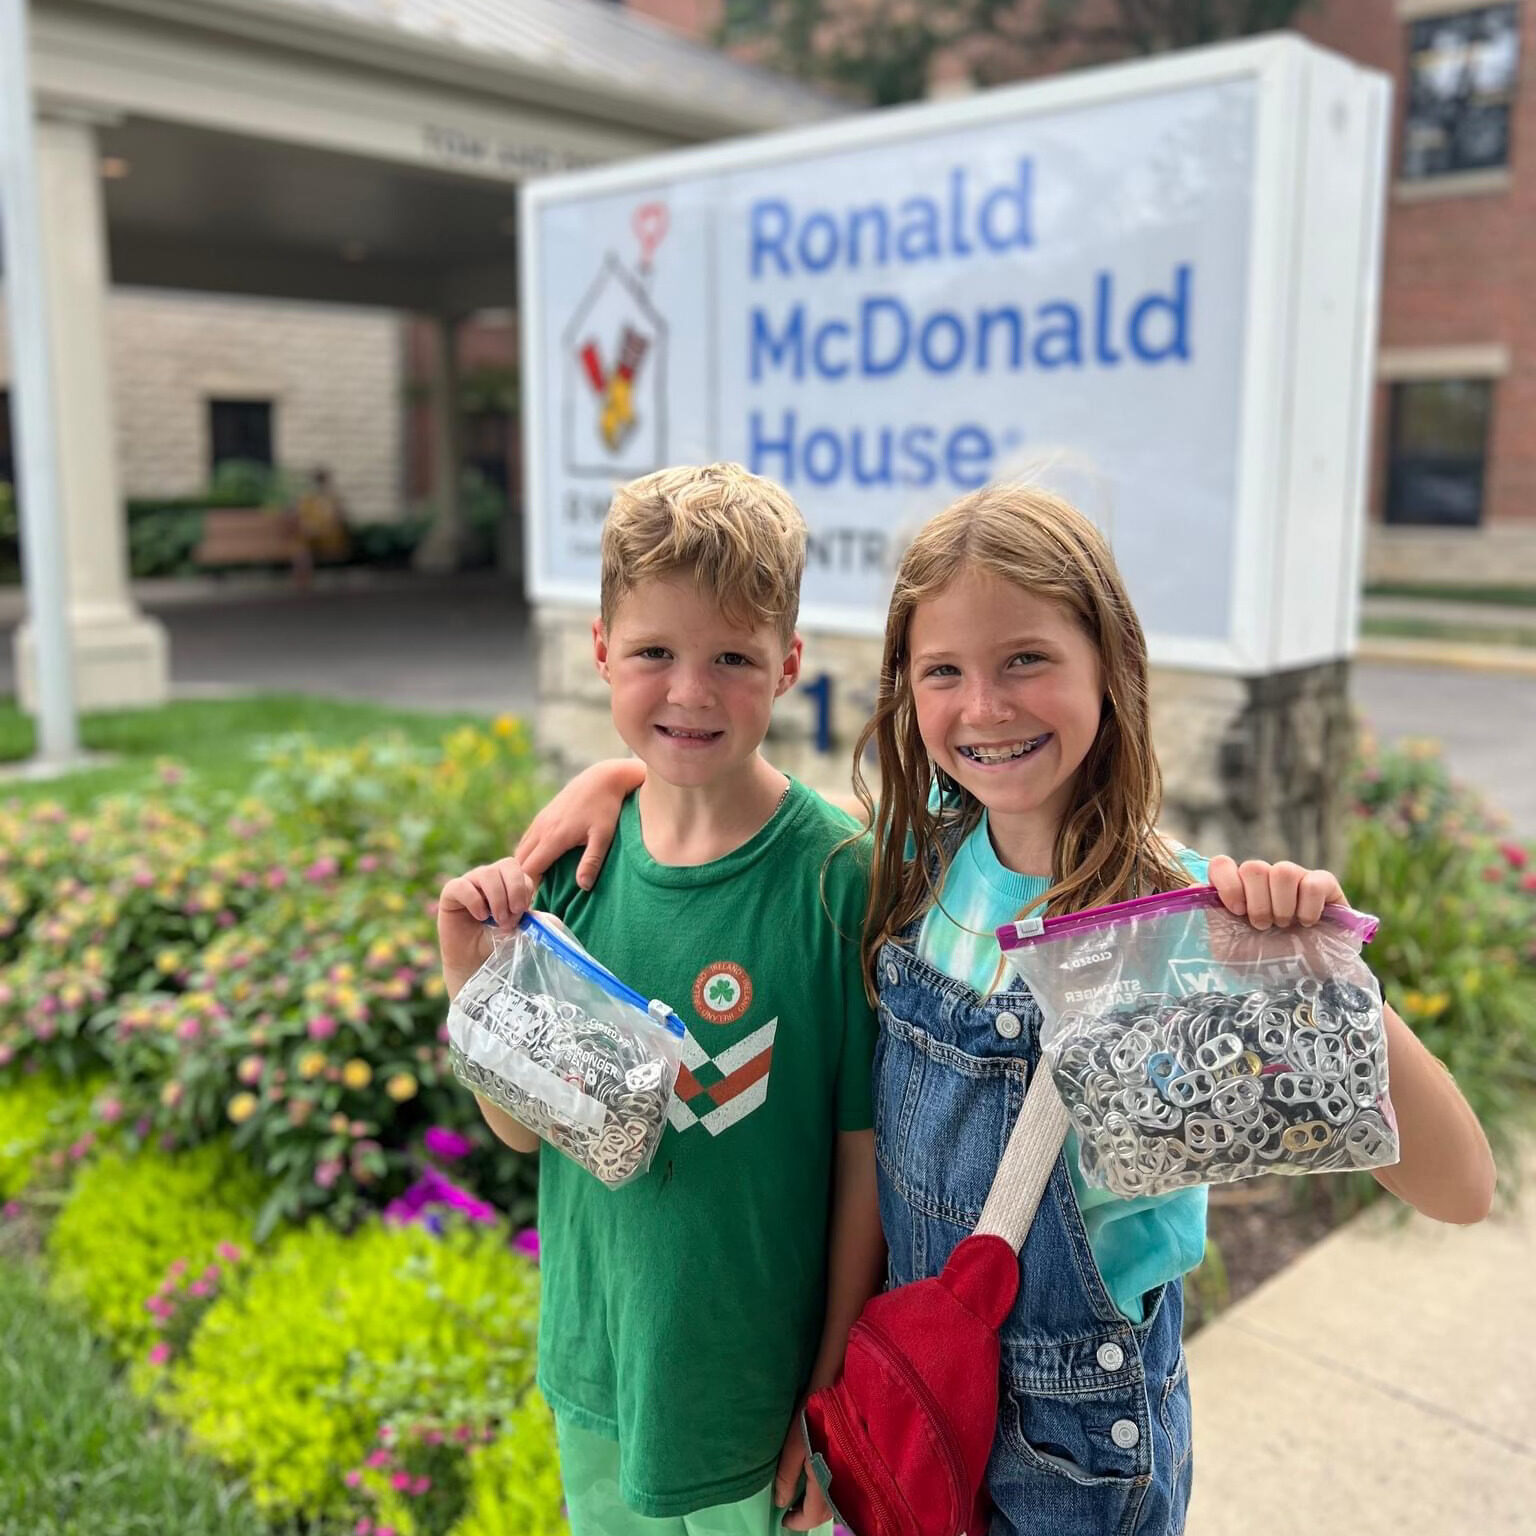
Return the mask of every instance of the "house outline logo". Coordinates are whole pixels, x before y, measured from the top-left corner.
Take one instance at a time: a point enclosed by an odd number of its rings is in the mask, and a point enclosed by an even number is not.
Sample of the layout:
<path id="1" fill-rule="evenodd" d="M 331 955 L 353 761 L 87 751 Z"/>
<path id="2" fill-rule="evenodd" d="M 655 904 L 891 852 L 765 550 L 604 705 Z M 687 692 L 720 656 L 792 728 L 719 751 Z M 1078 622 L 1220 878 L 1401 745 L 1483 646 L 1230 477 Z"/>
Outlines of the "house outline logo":
<path id="1" fill-rule="evenodd" d="M 614 252 L 608 252 L 562 334 L 563 369 L 562 380 L 563 456 L 565 472 L 574 477 L 632 478 L 668 464 L 667 377 L 668 325 L 653 302 L 646 284 L 654 241 L 641 237 L 645 255 L 638 272 L 626 266 Z"/>

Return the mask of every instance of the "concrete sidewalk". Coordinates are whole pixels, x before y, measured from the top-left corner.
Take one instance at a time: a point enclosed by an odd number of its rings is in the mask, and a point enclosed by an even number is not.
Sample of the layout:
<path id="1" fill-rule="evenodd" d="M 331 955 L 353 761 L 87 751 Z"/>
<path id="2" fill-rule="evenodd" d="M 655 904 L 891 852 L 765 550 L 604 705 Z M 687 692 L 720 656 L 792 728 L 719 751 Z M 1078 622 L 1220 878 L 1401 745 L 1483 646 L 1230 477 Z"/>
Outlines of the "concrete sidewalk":
<path id="1" fill-rule="evenodd" d="M 1469 1229 L 1446 1227 L 1415 1216 L 1404 1223 L 1392 1202 L 1350 1223 L 1200 1332 L 1188 1346 L 1194 1410 L 1195 1480 L 1187 1536 L 1529 1536 L 1536 1528 L 1536 1159 L 1528 1159 L 1522 1208 Z"/>

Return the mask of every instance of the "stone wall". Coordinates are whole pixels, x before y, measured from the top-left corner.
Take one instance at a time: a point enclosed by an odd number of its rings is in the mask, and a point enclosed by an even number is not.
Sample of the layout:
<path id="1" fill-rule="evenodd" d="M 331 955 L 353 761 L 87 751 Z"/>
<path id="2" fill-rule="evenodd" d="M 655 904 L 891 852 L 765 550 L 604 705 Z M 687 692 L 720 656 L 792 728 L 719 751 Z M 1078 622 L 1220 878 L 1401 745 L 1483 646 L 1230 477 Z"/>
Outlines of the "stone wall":
<path id="1" fill-rule="evenodd" d="M 1365 558 L 1365 578 L 1369 583 L 1392 582 L 1455 585 L 1536 586 L 1536 521 L 1512 521 L 1468 529 L 1449 529 L 1371 525 L 1368 531 Z"/>
<path id="2" fill-rule="evenodd" d="M 127 498 L 191 494 L 206 487 L 210 475 L 209 399 L 271 399 L 275 458 L 280 466 L 302 472 L 319 465 L 329 466 L 350 517 L 360 522 L 396 518 L 402 513 L 403 391 L 401 321 L 392 312 L 313 304 L 220 298 L 155 290 L 117 289 L 108 298 L 116 435 L 121 489 Z M 0 389 L 7 384 L 9 364 L 0 313 Z"/>
<path id="3" fill-rule="evenodd" d="M 1165 780 L 1163 829 L 1201 851 L 1339 866 L 1352 737 L 1347 663 L 1334 663 L 1252 680 L 1157 668 L 1151 686 L 1154 739 Z M 827 793 L 848 794 L 853 745 L 872 708 L 880 655 L 880 639 L 805 633 L 805 681 L 831 676 L 830 751 L 816 750 L 817 700 L 798 687 L 777 706 L 765 752 L 777 766 Z M 550 605 L 535 610 L 538 671 L 537 737 L 558 774 L 565 776 L 603 757 L 626 751 L 609 721 L 608 690 L 593 666 L 590 610 Z"/>

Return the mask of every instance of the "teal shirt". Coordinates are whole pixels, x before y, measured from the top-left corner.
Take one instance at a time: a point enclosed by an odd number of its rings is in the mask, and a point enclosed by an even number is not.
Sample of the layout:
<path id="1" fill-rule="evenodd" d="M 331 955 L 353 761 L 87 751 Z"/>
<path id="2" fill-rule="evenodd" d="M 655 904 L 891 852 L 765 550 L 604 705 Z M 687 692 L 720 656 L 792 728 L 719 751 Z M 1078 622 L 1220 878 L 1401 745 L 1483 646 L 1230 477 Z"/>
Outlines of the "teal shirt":
<path id="1" fill-rule="evenodd" d="M 1142 1297 L 1148 1292 L 1200 1264 L 1205 1249 L 1207 1194 L 1205 1186 L 1130 1201 L 1085 1184 L 1079 1171 L 1075 1140 L 1069 1133 L 1067 1165 L 1092 1251 L 1112 1301 L 1133 1324 L 1143 1321 Z M 1006 979 L 994 930 L 1047 890 L 1047 878 L 1016 873 L 1001 863 L 991 841 L 986 814 L 958 849 L 945 878 L 940 901 L 926 914 L 917 949 L 921 958 L 985 996 Z M 1207 860 L 1185 848 L 1177 857 L 1196 882 L 1206 881 Z"/>

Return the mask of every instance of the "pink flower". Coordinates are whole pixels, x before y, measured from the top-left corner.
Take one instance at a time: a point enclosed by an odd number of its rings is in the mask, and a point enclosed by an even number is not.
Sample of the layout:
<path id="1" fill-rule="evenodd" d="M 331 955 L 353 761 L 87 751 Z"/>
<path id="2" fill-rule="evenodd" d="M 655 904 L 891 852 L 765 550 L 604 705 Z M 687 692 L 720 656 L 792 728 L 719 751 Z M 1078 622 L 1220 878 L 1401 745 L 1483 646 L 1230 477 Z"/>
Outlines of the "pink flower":
<path id="1" fill-rule="evenodd" d="M 370 1453 L 366 1460 L 366 1465 L 371 1468 L 381 1469 L 391 1465 L 392 1459 L 390 1452 L 386 1449 L 380 1448 Z"/>
<path id="2" fill-rule="evenodd" d="M 239 1264 L 243 1259 L 243 1252 L 236 1244 L 225 1241 L 218 1244 L 216 1251 L 218 1257 L 227 1264 Z"/>
<path id="3" fill-rule="evenodd" d="M 426 1476 L 421 1476 L 416 1481 L 411 1490 L 413 1496 L 421 1496 L 428 1492 L 432 1486 L 431 1479 Z"/>
<path id="4" fill-rule="evenodd" d="M 1524 847 L 1517 843 L 1511 842 L 1505 842 L 1500 845 L 1500 850 L 1508 863 L 1514 870 L 1521 870 L 1525 868 L 1529 860 L 1529 853 Z"/>
<path id="5" fill-rule="evenodd" d="M 226 929 L 233 927 L 237 921 L 235 913 L 226 909 L 220 911 L 216 920 L 219 927 Z"/>
<path id="6" fill-rule="evenodd" d="M 391 1478 L 391 1487 L 398 1492 L 406 1492 L 410 1490 L 413 1484 L 413 1479 L 407 1471 L 396 1471 Z"/>
<path id="7" fill-rule="evenodd" d="M 381 1525 L 376 1528 L 374 1536 L 396 1536 L 395 1528 L 391 1525 Z"/>
<path id="8" fill-rule="evenodd" d="M 289 877 L 289 871 L 285 868 L 278 866 L 268 870 L 265 877 L 265 883 L 269 889 L 278 889 L 285 885 Z"/>
<path id="9" fill-rule="evenodd" d="M 24 1208 L 20 1200 L 12 1199 L 5 1202 L 4 1206 L 0 1208 L 0 1216 L 7 1220 L 13 1220 L 20 1216 Z"/>
<path id="10" fill-rule="evenodd" d="M 180 1024 L 176 1031 L 177 1037 L 181 1040 L 189 1043 L 197 1041 L 201 1033 L 201 1022 L 196 1019 L 187 1019 Z"/>
<path id="11" fill-rule="evenodd" d="M 173 1261 L 168 1267 L 168 1274 L 174 1277 L 179 1277 L 186 1272 L 189 1266 L 189 1261 L 183 1256 Z"/>
<path id="12" fill-rule="evenodd" d="M 217 1282 L 221 1277 L 222 1272 L 218 1264 L 211 1263 L 205 1268 L 202 1278 L 206 1281 L 213 1282 Z"/>
<path id="13" fill-rule="evenodd" d="M 362 1480 L 362 1472 L 358 1469 L 352 1469 L 345 1474 L 344 1481 L 345 1485 L 350 1488 L 355 1488 L 359 1486 Z"/>
<path id="14" fill-rule="evenodd" d="M 191 1284 L 188 1288 L 189 1295 L 199 1299 L 206 1298 L 212 1293 L 212 1289 L 206 1281 L 199 1279 Z"/>
<path id="15" fill-rule="evenodd" d="M 318 883 L 334 877 L 339 871 L 339 862 L 332 856 L 327 855 L 313 862 L 304 872 L 304 878 L 313 883 Z"/>
<path id="16" fill-rule="evenodd" d="M 1521 889 L 1526 892 L 1536 893 L 1536 871 L 1523 876 L 1521 883 Z"/>
<path id="17" fill-rule="evenodd" d="M 354 1536 L 372 1536 L 374 1528 L 371 1520 L 365 1517 L 358 1520 L 354 1528 Z"/>
<path id="18" fill-rule="evenodd" d="M 170 1358 L 171 1349 L 169 1344 L 163 1341 L 154 1345 L 150 1350 L 148 1358 L 151 1365 L 157 1367 L 165 1365 Z"/>
<path id="19" fill-rule="evenodd" d="M 538 1263 L 540 1252 L 539 1234 L 535 1228 L 530 1227 L 519 1232 L 513 1239 L 512 1246 L 515 1251 L 522 1254 L 533 1262 Z"/>
<path id="20" fill-rule="evenodd" d="M 377 855 L 368 854 L 361 857 L 358 861 L 358 867 L 362 872 L 371 873 L 379 869 L 380 861 Z"/>
<path id="21" fill-rule="evenodd" d="M 110 1097 L 100 1102 L 97 1112 L 100 1119 L 107 1124 L 113 1124 L 122 1118 L 123 1108 L 121 1101 L 114 1097 Z"/>
<path id="22" fill-rule="evenodd" d="M 39 1041 L 47 1042 L 53 1038 L 57 1032 L 57 1025 L 50 1019 L 44 1018 L 37 1021 L 34 1032 Z M 52 999 L 44 999 L 44 1004 L 48 1003 Z"/>
<path id="23" fill-rule="evenodd" d="M 328 1159 L 317 1164 L 313 1173 L 314 1182 L 323 1189 L 331 1189 L 343 1173 L 343 1163 L 338 1159 Z"/>
<path id="24" fill-rule="evenodd" d="M 307 1026 L 307 1032 L 310 1038 L 317 1041 L 322 1041 L 332 1038 L 337 1032 L 338 1026 L 336 1020 L 332 1016 L 325 1014 L 318 1014 L 309 1020 Z"/>
<path id="25" fill-rule="evenodd" d="M 0 1068 L 4 1068 L 10 1064 L 14 1057 L 14 1048 L 7 1044 L 5 1045 L 0 1045 Z"/>
<path id="26" fill-rule="evenodd" d="M 443 1431 L 435 1428 L 425 1431 L 423 1437 L 424 1443 L 430 1446 L 436 1446 L 442 1444 L 444 1440 Z"/>
<path id="27" fill-rule="evenodd" d="M 469 1155 L 473 1150 L 473 1143 L 464 1135 L 447 1127 L 433 1126 L 426 1131 L 424 1138 L 425 1147 L 429 1153 L 446 1161 L 453 1161 Z"/>

